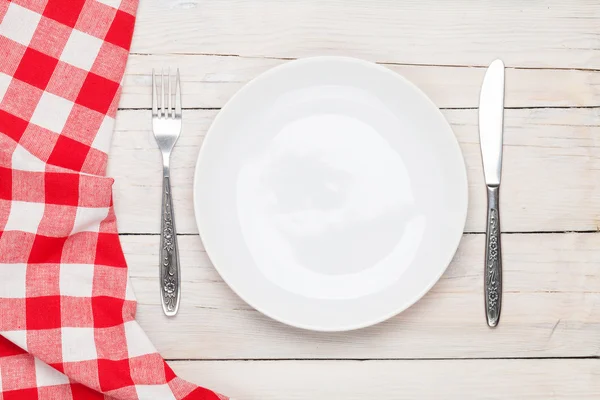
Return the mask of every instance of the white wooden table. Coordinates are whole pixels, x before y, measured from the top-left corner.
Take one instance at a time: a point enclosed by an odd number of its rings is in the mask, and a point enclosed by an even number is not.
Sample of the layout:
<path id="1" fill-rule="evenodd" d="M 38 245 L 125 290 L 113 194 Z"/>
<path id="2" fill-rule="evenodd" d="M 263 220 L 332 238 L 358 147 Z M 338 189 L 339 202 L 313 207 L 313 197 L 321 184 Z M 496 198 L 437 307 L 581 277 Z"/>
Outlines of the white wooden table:
<path id="1" fill-rule="evenodd" d="M 115 199 L 122 240 L 139 304 L 138 319 L 165 358 L 181 376 L 242 400 L 484 399 L 600 399 L 600 193 L 600 3 L 596 0 L 545 1 L 335 0 L 276 1 L 272 0 L 141 0 L 110 159 L 109 173 L 116 178 Z M 431 292 L 403 314 L 375 327 L 344 334 L 312 333 L 293 329 L 268 319 L 246 305 L 222 282 L 203 250 L 193 218 L 192 201 L 193 166 L 207 129 L 221 106 L 248 80 L 285 60 L 314 55 L 348 55 L 382 63 L 416 83 L 440 106 L 454 129 L 464 152 L 470 183 L 470 210 L 464 238 L 452 265 Z M 479 90 L 486 64 L 498 56 L 507 64 L 503 189 L 504 305 L 500 326 L 493 331 L 485 324 L 482 301 L 482 271 L 485 200 L 476 122 Z M 179 67 L 183 75 L 184 129 L 173 156 L 173 185 L 183 276 L 183 299 L 178 317 L 169 320 L 162 315 L 157 287 L 161 169 L 160 156 L 150 129 L 150 68 Z"/>

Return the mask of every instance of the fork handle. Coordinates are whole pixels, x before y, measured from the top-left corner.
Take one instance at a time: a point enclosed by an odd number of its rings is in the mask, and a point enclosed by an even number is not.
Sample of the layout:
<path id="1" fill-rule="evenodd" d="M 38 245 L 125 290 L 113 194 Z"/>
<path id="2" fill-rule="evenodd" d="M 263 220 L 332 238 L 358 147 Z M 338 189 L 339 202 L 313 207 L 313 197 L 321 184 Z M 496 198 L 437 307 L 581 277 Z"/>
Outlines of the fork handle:
<path id="1" fill-rule="evenodd" d="M 161 221 L 160 260 L 159 266 L 161 302 L 164 313 L 168 316 L 174 316 L 178 311 L 180 299 L 180 273 L 178 247 L 177 240 L 171 192 L 170 177 L 167 172 L 163 178 L 162 216 Z"/>
<path id="2" fill-rule="evenodd" d="M 488 186 L 487 190 L 488 200 L 488 208 L 486 238 L 485 266 L 484 281 L 485 303 L 487 322 L 490 327 L 496 327 L 500 317 L 502 301 L 502 267 L 501 236 L 499 206 L 499 186 L 492 187 Z"/>

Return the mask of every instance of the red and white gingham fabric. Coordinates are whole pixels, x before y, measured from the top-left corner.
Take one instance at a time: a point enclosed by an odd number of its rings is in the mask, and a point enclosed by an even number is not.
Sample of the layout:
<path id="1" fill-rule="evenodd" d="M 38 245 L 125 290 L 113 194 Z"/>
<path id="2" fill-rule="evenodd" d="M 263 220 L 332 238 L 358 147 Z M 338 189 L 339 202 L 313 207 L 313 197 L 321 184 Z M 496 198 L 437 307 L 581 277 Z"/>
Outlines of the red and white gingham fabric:
<path id="1" fill-rule="evenodd" d="M 197 400 L 222 400 L 227 398 L 178 378 L 163 360 L 134 319 L 136 302 L 129 283 L 126 264 L 120 244 L 112 202 L 112 179 L 105 177 L 106 161 L 120 94 L 120 87 L 134 27 L 137 0 L 0 0 L 0 400 L 180 399 Z"/>

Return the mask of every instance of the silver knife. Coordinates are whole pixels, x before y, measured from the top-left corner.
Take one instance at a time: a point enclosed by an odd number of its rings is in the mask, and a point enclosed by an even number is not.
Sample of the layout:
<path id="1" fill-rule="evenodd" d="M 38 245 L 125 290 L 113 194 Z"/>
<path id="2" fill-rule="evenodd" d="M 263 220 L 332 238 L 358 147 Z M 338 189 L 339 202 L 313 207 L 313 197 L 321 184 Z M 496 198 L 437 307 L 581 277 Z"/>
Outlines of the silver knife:
<path id="1" fill-rule="evenodd" d="M 502 300 L 502 264 L 500 218 L 499 207 L 499 190 L 501 178 L 503 137 L 504 95 L 504 63 L 500 60 L 495 60 L 490 64 L 484 78 L 480 94 L 479 117 L 479 125 L 480 143 L 485 181 L 487 188 L 487 217 L 485 262 L 484 283 L 485 309 L 488 326 L 493 327 L 497 326 L 500 317 Z"/>

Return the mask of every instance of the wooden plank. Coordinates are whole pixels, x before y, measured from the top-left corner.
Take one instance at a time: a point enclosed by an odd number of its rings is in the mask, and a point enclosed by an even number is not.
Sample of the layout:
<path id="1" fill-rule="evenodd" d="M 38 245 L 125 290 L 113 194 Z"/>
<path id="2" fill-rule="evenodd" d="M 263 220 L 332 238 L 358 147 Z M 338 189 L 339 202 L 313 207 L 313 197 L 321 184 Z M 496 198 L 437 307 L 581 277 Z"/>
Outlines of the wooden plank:
<path id="1" fill-rule="evenodd" d="M 499 400 L 513 399 L 528 400 L 554 399 L 567 400 L 597 400 L 600 396 L 600 364 L 596 360 L 428 360 L 424 361 L 319 361 L 213 362 L 187 361 L 171 362 L 174 371 L 182 377 L 239 399 L 248 400 L 329 400 L 333 399 L 356 400 L 372 399 L 385 400 L 433 400 L 446 399 L 451 400 L 474 399 Z"/>
<path id="2" fill-rule="evenodd" d="M 211 56 L 207 55 L 138 55 L 134 54 L 129 57 L 120 104 L 120 108 L 151 108 L 151 68 L 159 70 L 170 66 L 179 68 L 181 72 L 185 107 L 194 108 L 221 108 L 232 95 L 246 83 L 263 72 L 289 61 L 279 59 Z M 528 69 L 507 68 L 506 73 L 506 107 L 529 107 L 600 106 L 600 71 Z M 479 93 L 485 68 L 396 65 L 384 65 L 410 80 L 423 90 L 439 107 L 451 108 L 478 107 Z"/>
<path id="3" fill-rule="evenodd" d="M 597 135 L 600 118 L 600 109 L 506 109 L 502 202 L 502 227 L 509 232 L 550 231 L 585 231 L 598 229 L 600 222 L 600 144 Z M 138 110 L 121 110 L 118 116 L 109 163 L 109 175 L 116 177 L 115 198 L 120 231 L 124 233 L 159 233 L 161 190 L 161 161 L 151 129 L 150 111 Z M 172 159 L 172 179 L 177 227 L 180 233 L 196 233 L 197 229 L 193 215 L 192 196 L 193 173 L 198 152 L 205 134 L 217 110 L 187 110 L 184 116 L 184 129 Z M 470 232 L 483 232 L 485 224 L 485 196 L 479 146 L 476 110 L 445 110 L 444 114 L 452 125 L 463 151 L 470 181 L 470 206 L 466 230 Z"/>
<path id="4" fill-rule="evenodd" d="M 212 265 L 197 236 L 181 236 L 179 240 L 182 271 L 182 301 L 179 315 L 172 319 L 164 318 L 159 302 L 157 269 L 159 236 L 121 236 L 134 289 L 139 302 L 137 318 L 163 356 L 170 359 L 309 359 L 472 358 L 600 356 L 600 269 L 597 262 L 600 258 L 599 233 L 587 234 L 526 234 L 504 235 L 504 299 L 502 321 L 495 330 L 489 330 L 484 319 L 482 284 L 484 239 L 482 234 L 465 236 L 451 265 L 441 279 L 425 297 L 400 315 L 373 327 L 345 333 L 317 333 L 292 328 L 267 318 L 239 299 L 220 278 Z"/>
<path id="5" fill-rule="evenodd" d="M 407 1 L 379 0 L 312 0 L 279 2 L 267 0 L 252 1 L 232 0 L 227 1 L 156 0 L 140 2 L 132 50 L 136 53 L 192 53 L 279 57 L 301 57 L 326 54 L 355 56 L 375 61 L 417 64 L 486 65 L 496 57 L 502 57 L 509 66 L 563 68 L 600 68 L 600 53 L 598 49 L 598 20 L 600 16 L 600 5 L 596 0 L 527 2 L 516 0 L 497 2 L 475 2 L 464 0 L 441 2 L 434 0 Z"/>

